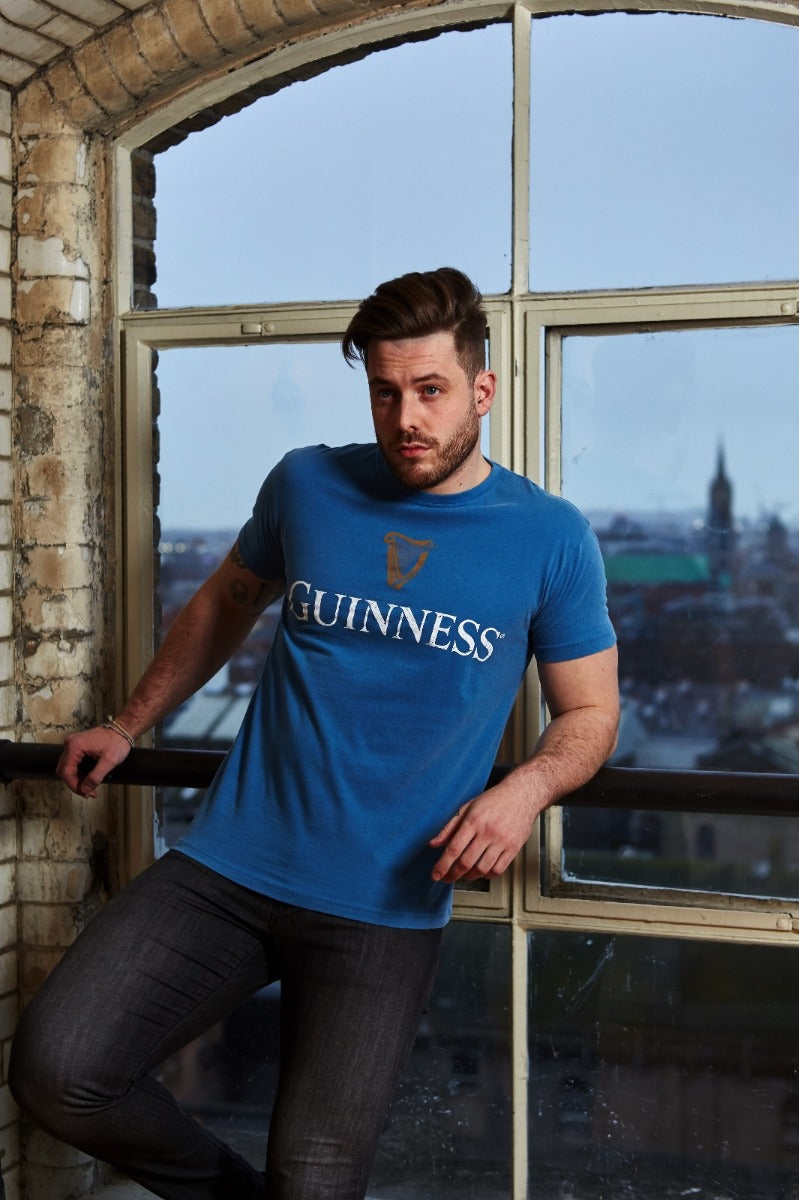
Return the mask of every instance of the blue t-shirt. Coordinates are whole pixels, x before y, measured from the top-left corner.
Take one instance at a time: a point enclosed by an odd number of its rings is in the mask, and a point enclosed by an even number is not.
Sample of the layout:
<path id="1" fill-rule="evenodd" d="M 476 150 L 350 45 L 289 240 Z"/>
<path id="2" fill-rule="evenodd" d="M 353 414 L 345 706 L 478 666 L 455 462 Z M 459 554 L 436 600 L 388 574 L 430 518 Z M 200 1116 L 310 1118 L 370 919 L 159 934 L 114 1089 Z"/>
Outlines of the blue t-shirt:
<path id="1" fill-rule="evenodd" d="M 375 444 L 331 448 L 320 446 L 291 452 L 270 472 L 238 541 L 246 565 L 261 578 L 287 580 L 281 621 L 241 729 L 179 849 L 240 884 L 287 903 L 376 924 L 421 928 L 445 925 L 451 909 L 451 886 L 431 880 L 431 869 L 441 852 L 426 845 L 463 803 L 483 790 L 516 694 L 531 656 L 546 662 L 570 660 L 604 650 L 615 642 L 605 603 L 605 579 L 599 548 L 585 518 L 572 505 L 494 463 L 487 480 L 465 493 L 437 494 L 407 490 L 395 480 Z"/>

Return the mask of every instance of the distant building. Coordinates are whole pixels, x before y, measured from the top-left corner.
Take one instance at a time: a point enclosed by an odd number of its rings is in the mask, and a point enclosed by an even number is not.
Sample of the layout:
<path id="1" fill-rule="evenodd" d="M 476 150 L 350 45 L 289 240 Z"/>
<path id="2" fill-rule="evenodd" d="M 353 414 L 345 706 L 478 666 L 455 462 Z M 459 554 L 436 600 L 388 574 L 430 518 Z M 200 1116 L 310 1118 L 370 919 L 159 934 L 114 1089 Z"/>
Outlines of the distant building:
<path id="1" fill-rule="evenodd" d="M 706 532 L 711 568 L 715 586 L 727 590 L 732 587 L 735 544 L 735 534 L 733 516 L 733 487 L 727 475 L 723 445 L 719 444 L 716 473 L 710 484 Z"/>

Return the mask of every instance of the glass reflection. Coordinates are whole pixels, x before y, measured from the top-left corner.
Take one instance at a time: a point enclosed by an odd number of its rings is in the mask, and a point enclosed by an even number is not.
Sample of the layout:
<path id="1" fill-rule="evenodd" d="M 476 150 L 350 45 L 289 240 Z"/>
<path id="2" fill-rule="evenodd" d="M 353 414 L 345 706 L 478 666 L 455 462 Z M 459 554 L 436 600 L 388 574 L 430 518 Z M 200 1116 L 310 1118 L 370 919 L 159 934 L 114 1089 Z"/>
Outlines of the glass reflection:
<path id="1" fill-rule="evenodd" d="M 602 1200 L 611 1196 L 633 1200 L 673 1200 L 688 1196 L 709 1200 L 787 1200 L 799 1194 L 799 1043 L 793 1011 L 799 976 L 799 960 L 791 949 L 575 933 L 536 932 L 530 936 L 530 1200 Z"/>
<path id="2" fill-rule="evenodd" d="M 607 571 L 609 608 L 619 637 L 623 716 L 615 764 L 641 767 L 799 773 L 799 491 L 795 467 L 799 451 L 795 362 L 799 351 L 799 329 L 735 328 L 568 338 L 563 341 L 563 490 L 589 517 L 600 540 Z M 793 820 L 567 809 L 564 817 L 565 877 L 759 895 L 799 895 L 799 825 Z"/>
<path id="3" fill-rule="evenodd" d="M 510 1002 L 509 930 L 501 927 L 453 922 L 446 931 L 438 978 L 395 1103 L 387 1120 L 368 1190 L 369 1200 L 506 1200 L 509 1194 L 511 1142 L 509 1024 Z M 163 1079 L 183 1105 L 262 1170 L 269 1117 L 277 1080 L 279 984 L 257 995 L 231 1017 L 166 1062 Z"/>

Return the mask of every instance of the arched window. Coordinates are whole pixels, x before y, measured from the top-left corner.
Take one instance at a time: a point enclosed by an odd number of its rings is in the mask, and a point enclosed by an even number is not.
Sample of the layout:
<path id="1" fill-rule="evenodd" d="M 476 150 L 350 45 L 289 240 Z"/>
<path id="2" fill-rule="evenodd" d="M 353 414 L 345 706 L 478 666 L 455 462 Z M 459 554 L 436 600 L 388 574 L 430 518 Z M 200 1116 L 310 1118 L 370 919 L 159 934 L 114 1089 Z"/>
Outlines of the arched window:
<path id="1" fill-rule="evenodd" d="M 617 764 L 635 768 L 797 773 L 799 760 L 799 434 L 795 390 L 799 352 L 799 247 L 792 214 L 799 164 L 790 102 L 799 31 L 793 24 L 688 12 L 560 12 L 549 2 L 496 7 L 472 2 L 435 17 L 420 9 L 274 56 L 242 75 L 125 135 L 138 187 L 121 259 L 132 262 L 135 304 L 124 318 L 129 676 L 137 676 L 159 626 L 235 537 L 265 471 L 291 444 L 370 438 L 364 379 L 343 364 L 336 343 L 358 300 L 385 277 L 451 262 L 469 272 L 488 299 L 491 361 L 501 380 L 485 448 L 496 459 L 576 501 L 594 523 L 606 560 L 611 611 L 619 634 L 624 708 Z M 791 927 L 799 882 L 799 824 L 771 816 L 685 817 L 674 803 L 659 811 L 553 809 L 514 873 L 485 889 L 460 891 L 441 981 L 374 1183 L 374 1196 L 448 1196 L 473 1185 L 477 1196 L 620 1193 L 633 1179 L 654 1200 L 719 1177 L 746 1191 L 746 1161 L 774 1180 L 785 1165 L 766 1139 L 740 1127 L 734 1106 L 767 1039 L 751 1021 L 746 1052 L 723 1024 L 730 1005 L 758 1005 L 758 971 L 741 972 L 745 942 L 773 942 Z M 271 627 L 267 616 L 250 651 L 158 735 L 167 742 L 223 745 L 232 737 Z M 776 983 L 757 1013 L 789 1054 L 794 1044 L 775 1016 L 793 988 L 778 951 L 764 945 L 755 952 Z M 531 752 L 543 717 L 532 677 L 512 718 L 503 753 L 516 760 Z M 177 792 L 159 799 L 157 841 L 169 842 L 197 799 Z M 581 1120 L 566 1155 L 556 1137 L 565 1095 L 579 1075 Z M 782 1111 L 779 1080 L 763 1066 L 762 1127 Z M 727 1072 L 712 1096 L 730 1140 L 720 1145 L 705 1105 L 712 1073 Z M 706 939 L 715 972 L 701 970 L 696 938 Z M 643 1034 L 653 1019 L 670 1021 L 671 1033 Z"/>

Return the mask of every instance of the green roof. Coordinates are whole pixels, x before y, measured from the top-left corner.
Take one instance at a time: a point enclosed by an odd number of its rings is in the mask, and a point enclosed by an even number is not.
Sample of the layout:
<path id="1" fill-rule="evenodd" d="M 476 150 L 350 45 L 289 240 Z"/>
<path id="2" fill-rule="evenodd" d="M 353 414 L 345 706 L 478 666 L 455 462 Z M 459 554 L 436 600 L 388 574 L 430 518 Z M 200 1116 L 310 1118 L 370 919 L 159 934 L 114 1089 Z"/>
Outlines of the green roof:
<path id="1" fill-rule="evenodd" d="M 709 582 L 711 578 L 708 557 L 701 554 L 623 554 L 603 557 L 609 584 L 665 585 L 670 584 L 699 584 Z"/>

